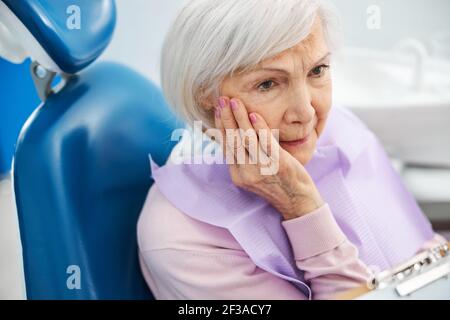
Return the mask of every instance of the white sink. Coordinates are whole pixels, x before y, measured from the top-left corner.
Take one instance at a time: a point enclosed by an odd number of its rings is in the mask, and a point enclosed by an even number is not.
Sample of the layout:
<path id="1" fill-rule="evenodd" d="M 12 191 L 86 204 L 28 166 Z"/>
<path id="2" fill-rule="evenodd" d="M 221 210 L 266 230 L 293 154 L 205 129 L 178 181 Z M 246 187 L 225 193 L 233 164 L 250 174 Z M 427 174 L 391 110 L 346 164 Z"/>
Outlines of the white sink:
<path id="1" fill-rule="evenodd" d="M 333 74 L 334 82 L 334 102 L 348 107 L 367 124 L 383 142 L 391 156 L 407 162 L 450 167 L 450 61 L 433 59 L 419 54 L 402 53 L 394 51 L 378 51 L 356 48 L 345 48 L 335 58 Z"/>

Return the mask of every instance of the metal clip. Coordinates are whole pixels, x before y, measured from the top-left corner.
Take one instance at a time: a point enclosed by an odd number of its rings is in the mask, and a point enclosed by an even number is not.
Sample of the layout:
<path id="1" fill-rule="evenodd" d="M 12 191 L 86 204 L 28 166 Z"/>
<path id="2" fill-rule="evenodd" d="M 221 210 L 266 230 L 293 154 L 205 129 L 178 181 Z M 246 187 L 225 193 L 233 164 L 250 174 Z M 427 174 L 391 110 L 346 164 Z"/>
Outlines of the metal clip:
<path id="1" fill-rule="evenodd" d="M 52 87 L 52 83 L 57 75 L 57 73 L 46 69 L 36 61 L 33 61 L 30 67 L 30 69 L 33 81 L 39 97 L 43 103 L 50 95 L 55 93 L 62 89 L 67 81 L 71 76 L 71 75 L 64 73 L 60 73 L 61 80 L 57 86 Z"/>
<path id="2" fill-rule="evenodd" d="M 379 273 L 370 281 L 369 286 L 372 289 L 382 289 L 395 284 L 397 292 L 400 296 L 407 295 L 431 282 L 449 274 L 450 272 L 450 261 L 445 261 L 447 257 L 450 257 L 450 250 L 448 244 L 444 244 L 425 251 L 418 254 L 406 262 L 392 269 L 384 271 Z"/>

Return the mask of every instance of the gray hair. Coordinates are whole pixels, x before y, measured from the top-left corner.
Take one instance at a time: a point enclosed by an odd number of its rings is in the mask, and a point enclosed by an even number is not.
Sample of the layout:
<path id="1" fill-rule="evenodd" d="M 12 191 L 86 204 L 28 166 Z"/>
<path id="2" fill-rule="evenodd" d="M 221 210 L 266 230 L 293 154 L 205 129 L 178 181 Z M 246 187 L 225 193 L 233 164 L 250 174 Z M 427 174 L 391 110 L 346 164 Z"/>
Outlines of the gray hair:
<path id="1" fill-rule="evenodd" d="M 200 102 L 207 97 L 218 98 L 222 80 L 238 71 L 248 71 L 264 60 L 275 56 L 299 43 L 308 36 L 316 16 L 320 17 L 323 27 L 325 37 L 330 51 L 335 50 L 340 42 L 340 25 L 338 16 L 331 5 L 321 0 L 189 0 L 178 13 L 164 41 L 161 60 L 161 84 L 166 100 L 176 113 L 191 125 L 193 121 L 201 120 L 206 128 L 214 127 L 213 111 L 203 107 Z"/>

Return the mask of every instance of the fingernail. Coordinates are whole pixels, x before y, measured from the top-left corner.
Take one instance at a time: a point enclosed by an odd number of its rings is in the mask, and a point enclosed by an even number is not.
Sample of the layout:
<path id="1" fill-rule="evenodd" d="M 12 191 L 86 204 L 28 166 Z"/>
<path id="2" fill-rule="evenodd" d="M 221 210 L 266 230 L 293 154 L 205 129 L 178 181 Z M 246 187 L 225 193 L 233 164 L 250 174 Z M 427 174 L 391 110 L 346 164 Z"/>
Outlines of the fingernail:
<path id="1" fill-rule="evenodd" d="M 236 101 L 235 100 L 232 100 L 231 99 L 230 104 L 232 110 L 236 110 L 238 107 L 238 105 Z"/>
<path id="2" fill-rule="evenodd" d="M 220 110 L 217 106 L 215 109 L 215 116 L 216 118 L 220 118 Z"/>
<path id="3" fill-rule="evenodd" d="M 257 119 L 256 115 L 253 113 L 252 112 L 249 116 L 251 123 L 256 123 Z"/>
<path id="4" fill-rule="evenodd" d="M 219 104 L 221 108 L 224 108 L 226 106 L 226 102 L 224 98 L 220 98 L 219 100 Z"/>

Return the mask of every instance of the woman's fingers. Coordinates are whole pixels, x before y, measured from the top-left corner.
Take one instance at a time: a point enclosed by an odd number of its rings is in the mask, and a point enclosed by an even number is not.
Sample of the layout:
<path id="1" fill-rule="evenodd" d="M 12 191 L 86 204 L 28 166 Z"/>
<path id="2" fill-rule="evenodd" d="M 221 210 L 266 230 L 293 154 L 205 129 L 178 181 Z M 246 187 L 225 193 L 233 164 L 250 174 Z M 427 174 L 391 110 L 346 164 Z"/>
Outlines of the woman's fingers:
<path id="1" fill-rule="evenodd" d="M 225 129 L 237 129 L 238 127 L 237 123 L 235 119 L 232 111 L 230 107 L 230 99 L 227 97 L 220 97 L 219 99 L 219 103 L 221 118 L 223 125 Z"/>
<path id="2" fill-rule="evenodd" d="M 278 142 L 263 117 L 256 113 L 252 113 L 249 115 L 243 102 L 236 98 L 231 99 L 222 96 L 219 100 L 219 106 L 216 112 L 216 127 L 219 128 L 224 136 L 225 143 L 222 145 L 227 149 L 223 151 L 227 156 L 227 161 L 236 161 L 238 165 L 254 164 L 267 165 L 272 161 L 279 159 L 279 147 Z"/>
<path id="3" fill-rule="evenodd" d="M 222 149 L 222 153 L 225 157 L 225 160 L 227 164 L 233 164 L 235 163 L 235 159 L 234 152 L 233 148 L 229 147 L 228 144 L 226 136 L 226 129 L 223 122 L 222 117 L 223 111 L 222 113 L 222 109 L 219 105 L 216 107 L 215 114 L 215 122 L 216 128 L 220 130 L 221 134 L 220 138 L 220 142 Z"/>
<path id="4" fill-rule="evenodd" d="M 222 148 L 222 153 L 224 156 L 226 151 L 225 144 L 225 131 L 221 118 L 221 110 L 219 106 L 216 106 L 215 109 L 215 122 L 216 130 L 217 128 L 220 132 L 221 133 L 219 138 L 220 140 L 219 142 Z"/>
<path id="5" fill-rule="evenodd" d="M 271 130 L 265 121 L 263 117 L 256 113 L 252 113 L 248 116 L 258 136 L 259 144 L 263 152 L 262 157 L 264 154 L 272 160 L 277 162 L 279 159 L 280 147 L 277 138 L 279 136 L 275 137 L 274 134 L 278 135 L 278 133 Z M 268 160 L 260 157 L 260 162 L 265 162 Z"/>
<path id="6" fill-rule="evenodd" d="M 230 101 L 228 97 L 220 97 L 219 100 L 220 111 L 221 119 L 223 126 L 225 130 L 225 137 L 226 145 L 228 150 L 227 151 L 232 153 L 236 157 L 238 154 L 239 149 L 242 145 L 242 141 L 241 141 L 238 129 L 238 125 L 236 121 L 233 113 L 230 106 Z"/>
<path id="7" fill-rule="evenodd" d="M 249 119 L 249 116 L 246 108 L 242 101 L 236 98 L 230 99 L 230 108 L 232 111 L 239 128 L 239 132 L 242 143 L 248 153 L 250 160 L 252 164 L 257 164 L 258 141 L 258 137 Z"/>
<path id="8" fill-rule="evenodd" d="M 220 126 L 222 128 L 223 140 L 223 154 L 226 155 L 226 161 L 228 164 L 241 163 L 245 160 L 245 150 L 242 146 L 242 142 L 239 133 L 238 129 L 238 125 L 235 119 L 232 111 L 230 105 L 230 101 L 228 97 L 220 97 L 218 103 L 218 111 Z"/>
<path id="9" fill-rule="evenodd" d="M 238 125 L 238 127 L 244 130 L 245 131 L 249 130 L 253 130 L 253 127 L 250 122 L 246 108 L 242 102 L 238 99 L 234 98 L 230 100 L 230 108 Z"/>

